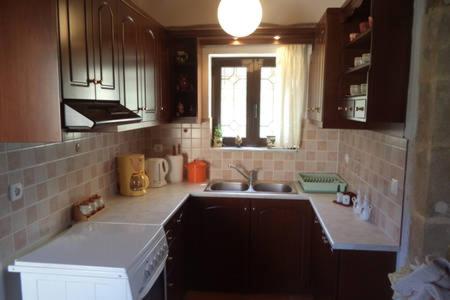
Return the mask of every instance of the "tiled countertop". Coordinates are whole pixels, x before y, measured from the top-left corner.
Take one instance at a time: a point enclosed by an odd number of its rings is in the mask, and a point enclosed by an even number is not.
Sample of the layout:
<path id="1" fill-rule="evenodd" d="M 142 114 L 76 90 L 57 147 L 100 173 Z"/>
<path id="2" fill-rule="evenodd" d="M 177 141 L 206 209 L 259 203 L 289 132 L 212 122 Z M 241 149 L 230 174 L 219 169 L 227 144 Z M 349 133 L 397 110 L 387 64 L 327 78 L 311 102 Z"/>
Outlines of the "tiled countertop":
<path id="1" fill-rule="evenodd" d="M 106 199 L 108 207 L 91 221 L 96 222 L 116 222 L 144 224 L 165 224 L 190 195 L 201 197 L 237 197 L 281 199 L 290 199 L 307 201 L 309 200 L 334 250 L 335 249 L 370 250 L 377 251 L 397 251 L 399 247 L 398 243 L 392 240 L 373 224 L 361 220 L 354 215 L 351 208 L 336 205 L 332 203 L 335 195 L 329 194 L 308 194 L 301 191 L 301 187 L 297 185 L 298 194 L 277 195 L 260 193 L 256 194 L 251 194 L 239 192 L 203 192 L 207 184 L 192 184 L 182 183 L 180 184 L 172 184 L 159 188 L 151 189 L 145 196 L 137 197 L 114 196 Z"/>

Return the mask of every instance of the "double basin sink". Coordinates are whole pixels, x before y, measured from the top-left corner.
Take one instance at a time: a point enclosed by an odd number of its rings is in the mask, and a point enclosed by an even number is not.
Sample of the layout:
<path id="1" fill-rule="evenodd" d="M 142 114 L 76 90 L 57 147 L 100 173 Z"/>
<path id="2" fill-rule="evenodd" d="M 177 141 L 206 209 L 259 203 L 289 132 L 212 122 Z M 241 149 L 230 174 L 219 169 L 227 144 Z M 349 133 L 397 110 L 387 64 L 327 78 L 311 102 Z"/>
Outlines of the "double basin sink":
<path id="1" fill-rule="evenodd" d="M 205 190 L 211 192 L 235 192 L 258 193 L 266 193 L 289 194 L 296 194 L 297 192 L 295 188 L 292 185 L 284 183 L 266 182 L 256 182 L 251 188 L 248 183 L 236 181 L 214 181 L 209 183 Z"/>

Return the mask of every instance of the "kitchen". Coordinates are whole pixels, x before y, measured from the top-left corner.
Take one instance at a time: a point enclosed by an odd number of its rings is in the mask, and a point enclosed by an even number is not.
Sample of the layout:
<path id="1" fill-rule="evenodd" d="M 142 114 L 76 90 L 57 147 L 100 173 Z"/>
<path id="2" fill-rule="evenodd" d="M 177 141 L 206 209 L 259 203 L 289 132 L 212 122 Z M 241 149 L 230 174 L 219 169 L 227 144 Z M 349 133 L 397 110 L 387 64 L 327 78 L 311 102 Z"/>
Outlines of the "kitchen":
<path id="1" fill-rule="evenodd" d="M 450 7 L 447 1 L 395 1 L 364 0 L 292 1 L 233 1 L 53 0 L 20 2 L 5 0 L 0 3 L 0 229 L 1 299 L 391 299 L 394 280 L 397 294 L 408 290 L 412 264 L 429 267 L 448 258 L 450 241 L 449 178 L 449 31 Z M 308 181 L 311 176 L 330 176 L 339 182 L 331 193 L 322 193 L 326 184 Z M 367 215 L 350 204 L 357 199 Z M 134 168 L 137 177 L 120 176 Z M 438 291 L 444 296 L 448 295 L 448 286 Z M 120 164 L 121 156 L 131 163 Z M 147 263 L 136 267 L 141 259 Z"/>

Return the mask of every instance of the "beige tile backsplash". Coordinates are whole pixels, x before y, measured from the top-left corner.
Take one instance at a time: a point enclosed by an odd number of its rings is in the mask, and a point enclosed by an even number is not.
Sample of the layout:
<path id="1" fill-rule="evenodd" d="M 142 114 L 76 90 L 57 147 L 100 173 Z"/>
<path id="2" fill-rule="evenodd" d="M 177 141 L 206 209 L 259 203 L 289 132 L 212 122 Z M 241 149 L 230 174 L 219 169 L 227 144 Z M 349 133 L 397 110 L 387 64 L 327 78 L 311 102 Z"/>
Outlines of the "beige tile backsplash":
<path id="1" fill-rule="evenodd" d="M 371 221 L 379 226 L 384 232 L 395 240 L 400 240 L 401 222 L 403 205 L 404 183 L 405 165 L 407 146 L 407 141 L 406 139 L 385 135 L 377 132 L 364 130 L 340 130 L 339 159 L 339 165 L 338 172 L 349 184 L 350 190 L 355 191 L 360 190 L 362 194 L 367 194 L 374 207 L 372 215 Z M 392 179 L 397 180 L 399 188 L 396 196 L 390 189 Z M 345 163 L 345 156 L 347 153 L 349 157 L 349 162 Z"/>
<path id="2" fill-rule="evenodd" d="M 252 150 L 216 149 L 210 147 L 211 137 L 209 121 L 202 124 L 170 124 L 151 129 L 151 137 L 148 141 L 148 156 L 163 156 L 172 152 L 172 146 L 180 144 L 186 160 L 201 159 L 210 162 L 210 179 L 242 179 L 238 173 L 228 168 L 229 163 L 240 164 L 249 169 L 260 168 L 259 178 L 265 180 L 295 180 L 297 172 L 337 172 L 338 143 L 339 131 L 332 129 L 318 129 L 309 124 L 305 125 L 303 144 L 299 151 L 274 150 L 268 151 Z M 155 152 L 153 148 L 155 144 L 163 144 L 163 153 Z"/>
<path id="3" fill-rule="evenodd" d="M 0 143 L 0 262 L 4 265 L 19 253 L 23 252 L 39 242 L 63 230 L 71 223 L 70 214 L 70 208 L 73 203 L 83 199 L 95 193 L 106 194 L 115 190 L 116 185 L 115 176 L 115 158 L 117 154 L 131 152 L 144 152 L 146 132 L 142 130 L 118 134 L 82 133 L 65 133 L 64 142 L 53 144 L 12 144 Z M 7 197 L 8 184 L 19 182 L 25 184 L 24 196 L 21 200 L 11 203 Z M 75 144 L 80 144 L 80 151 L 76 153 Z"/>
<path id="4" fill-rule="evenodd" d="M 148 129 L 118 134 L 81 133 L 66 133 L 62 143 L 50 144 L 12 144 L 0 143 L 0 262 L 7 263 L 16 255 L 25 251 L 42 240 L 61 231 L 70 224 L 70 208 L 73 203 L 95 193 L 106 194 L 115 190 L 115 156 L 120 153 L 135 152 L 146 152 L 146 156 L 163 156 L 172 151 L 172 146 L 180 144 L 186 160 L 203 159 L 210 163 L 210 179 L 240 179 L 240 175 L 228 168 L 229 163 L 239 163 L 248 168 L 260 168 L 260 178 L 264 180 L 296 180 L 297 172 L 339 172 L 349 183 L 351 191 L 359 190 L 368 194 L 375 208 L 372 221 L 391 237 L 398 240 L 400 236 L 406 149 L 407 144 L 405 139 L 397 138 L 371 131 L 319 129 L 310 124 L 305 124 L 301 149 L 297 151 L 261 150 L 246 151 L 230 149 L 210 149 L 210 123 L 206 122 L 202 124 L 169 124 Z M 22 182 L 25 187 L 24 198 L 12 204 L 7 197 L 8 183 Z M 399 181 L 399 192 L 397 196 L 390 193 L 391 177 Z M 163 153 L 154 152 L 154 144 L 163 144 Z M 345 152 L 350 156 L 349 164 L 344 161 Z M 78 142 L 81 146 L 80 152 L 76 152 L 75 146 Z"/>

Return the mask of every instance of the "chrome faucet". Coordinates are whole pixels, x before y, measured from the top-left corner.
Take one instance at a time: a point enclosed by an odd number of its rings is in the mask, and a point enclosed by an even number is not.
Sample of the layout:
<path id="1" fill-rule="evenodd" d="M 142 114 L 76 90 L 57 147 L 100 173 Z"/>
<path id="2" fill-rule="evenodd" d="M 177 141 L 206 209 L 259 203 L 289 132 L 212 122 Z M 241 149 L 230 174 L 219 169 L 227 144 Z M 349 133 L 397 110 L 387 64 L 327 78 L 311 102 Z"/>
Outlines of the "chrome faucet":
<path id="1" fill-rule="evenodd" d="M 260 170 L 256 169 L 255 169 L 248 171 L 243 167 L 241 166 L 236 166 L 232 164 L 229 164 L 229 168 L 235 169 L 238 173 L 240 173 L 243 177 L 247 179 L 249 186 L 250 189 L 253 190 L 253 186 L 255 182 L 257 179 L 258 171 Z"/>

